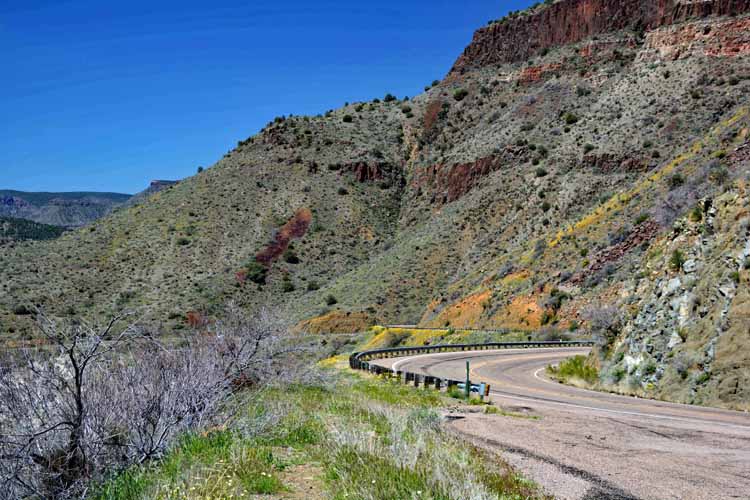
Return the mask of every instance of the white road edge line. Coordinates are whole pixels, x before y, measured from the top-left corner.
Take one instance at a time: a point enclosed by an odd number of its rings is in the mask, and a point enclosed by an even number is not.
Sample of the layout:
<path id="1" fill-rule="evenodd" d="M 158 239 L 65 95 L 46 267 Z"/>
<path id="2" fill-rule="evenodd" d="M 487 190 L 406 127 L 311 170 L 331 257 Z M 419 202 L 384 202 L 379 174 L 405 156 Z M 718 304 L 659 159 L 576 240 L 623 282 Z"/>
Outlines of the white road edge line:
<path id="1" fill-rule="evenodd" d="M 540 371 L 545 370 L 546 370 L 546 367 L 541 367 L 543 368 L 540 368 L 534 372 L 534 377 L 539 380 L 548 383 L 553 384 L 555 383 L 546 378 L 541 377 L 538 375 Z"/>

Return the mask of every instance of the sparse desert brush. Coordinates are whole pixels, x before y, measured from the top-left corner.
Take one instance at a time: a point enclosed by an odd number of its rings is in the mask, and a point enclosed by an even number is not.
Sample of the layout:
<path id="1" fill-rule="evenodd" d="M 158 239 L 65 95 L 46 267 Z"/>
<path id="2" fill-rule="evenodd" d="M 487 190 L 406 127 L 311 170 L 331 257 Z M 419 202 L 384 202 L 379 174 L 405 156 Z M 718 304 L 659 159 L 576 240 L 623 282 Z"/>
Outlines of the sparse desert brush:
<path id="1" fill-rule="evenodd" d="M 80 495 L 113 471 L 159 459 L 186 433 L 201 432 L 229 417 L 225 406 L 240 387 L 261 387 L 269 381 L 283 382 L 297 369 L 289 363 L 291 353 L 300 354 L 310 349 L 309 345 L 288 343 L 282 324 L 268 315 L 248 318 L 232 305 L 222 320 L 198 335 L 187 335 L 168 343 L 159 343 L 153 335 L 120 316 L 99 328 L 80 321 L 61 323 L 40 315 L 38 326 L 49 347 L 31 352 L 4 370 L 0 382 L 0 417 L 5 433 L 16 438 L 0 441 L 0 478 L 10 499 L 33 496 L 60 498 Z"/>

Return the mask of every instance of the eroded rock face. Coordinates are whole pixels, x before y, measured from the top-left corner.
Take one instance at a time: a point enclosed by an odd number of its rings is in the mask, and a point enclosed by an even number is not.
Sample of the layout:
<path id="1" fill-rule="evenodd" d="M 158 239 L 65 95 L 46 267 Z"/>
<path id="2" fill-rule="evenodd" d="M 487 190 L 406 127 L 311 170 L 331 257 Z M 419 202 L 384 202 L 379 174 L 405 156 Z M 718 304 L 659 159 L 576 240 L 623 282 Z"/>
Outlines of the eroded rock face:
<path id="1" fill-rule="evenodd" d="M 659 230 L 658 224 L 651 219 L 637 226 L 624 240 L 603 250 L 594 256 L 590 265 L 585 269 L 571 278 L 571 283 L 576 284 L 582 283 L 586 278 L 603 270 L 607 265 L 616 263 L 626 255 L 640 246 L 651 241 L 658 234 Z"/>
<path id="2" fill-rule="evenodd" d="M 588 167 L 595 169 L 600 173 L 631 172 L 640 172 L 648 170 L 648 162 L 633 156 L 620 156 L 606 153 L 604 154 L 586 154 L 583 158 L 583 164 Z"/>
<path id="3" fill-rule="evenodd" d="M 452 164 L 438 164 L 418 169 L 415 173 L 412 182 L 412 188 L 420 194 L 428 196 L 431 203 L 439 206 L 455 201 L 471 191 L 482 178 L 510 164 L 512 158 L 520 159 L 525 157 L 525 149 L 516 147 L 508 147 L 498 155 L 481 158 L 472 162 Z"/>
<path id="4" fill-rule="evenodd" d="M 384 178 L 392 169 L 390 165 L 384 162 L 374 163 L 370 163 L 363 161 L 359 161 L 342 165 L 342 171 L 353 173 L 356 180 L 361 183 L 380 180 Z"/>
<path id="5" fill-rule="evenodd" d="M 479 29 L 470 44 L 456 62 L 450 73 L 462 73 L 470 69 L 494 64 L 523 61 L 543 49 L 577 42 L 596 35 L 627 29 L 650 30 L 695 18 L 743 14 L 750 11 L 750 0 L 710 0 L 704 1 L 666 0 L 568 0 L 553 4 L 535 14 L 517 17 Z"/>
<path id="6" fill-rule="evenodd" d="M 663 28 L 647 34 L 644 49 L 640 57 L 644 59 L 651 59 L 655 58 L 676 60 L 694 55 L 700 55 L 712 57 L 735 57 L 750 54 L 750 19 L 744 18 L 711 23 L 701 22 Z"/>

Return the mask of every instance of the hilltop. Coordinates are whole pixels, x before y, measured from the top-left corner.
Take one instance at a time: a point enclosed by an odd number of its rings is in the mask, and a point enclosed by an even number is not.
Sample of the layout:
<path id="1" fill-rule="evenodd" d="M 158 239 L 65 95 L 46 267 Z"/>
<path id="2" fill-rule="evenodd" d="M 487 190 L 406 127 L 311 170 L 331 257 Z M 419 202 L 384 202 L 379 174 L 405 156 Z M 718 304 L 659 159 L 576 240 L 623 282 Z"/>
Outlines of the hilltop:
<path id="1" fill-rule="evenodd" d="M 280 310 L 302 329 L 321 332 L 361 330 L 378 323 L 439 327 L 508 328 L 523 330 L 597 328 L 610 305 L 620 312 L 599 329 L 603 347 L 592 359 L 613 389 L 690 402 L 746 407 L 750 402 L 750 335 L 747 330 L 748 223 L 746 183 L 748 176 L 750 118 L 745 98 L 750 88 L 750 0 L 718 0 L 705 2 L 565 0 L 537 6 L 481 27 L 446 77 L 410 100 L 390 96 L 347 105 L 318 116 L 277 117 L 259 133 L 241 141 L 211 168 L 53 242 L 24 243 L 0 250 L 0 328 L 9 337 L 31 336 L 29 318 L 12 313 L 21 304 L 37 304 L 58 315 L 106 315 L 123 308 L 136 308 L 165 332 L 202 324 L 231 299 L 252 310 L 266 305 Z"/>

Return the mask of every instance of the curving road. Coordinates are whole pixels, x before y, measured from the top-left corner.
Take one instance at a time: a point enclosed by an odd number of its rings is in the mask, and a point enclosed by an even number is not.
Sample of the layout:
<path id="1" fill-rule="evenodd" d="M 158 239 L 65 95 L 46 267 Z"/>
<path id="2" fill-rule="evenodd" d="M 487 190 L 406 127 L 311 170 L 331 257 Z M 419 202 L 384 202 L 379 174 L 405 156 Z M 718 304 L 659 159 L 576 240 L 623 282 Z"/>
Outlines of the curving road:
<path id="1" fill-rule="evenodd" d="M 374 363 L 392 368 L 452 379 L 464 379 L 466 360 L 471 361 L 471 380 L 491 383 L 491 398 L 502 407 L 527 418 L 514 418 L 478 413 L 467 413 L 450 425 L 479 445 L 502 452 L 503 456 L 560 499 L 704 499 L 733 498 L 750 499 L 750 417 L 748 413 L 663 402 L 590 391 L 560 384 L 545 377 L 545 367 L 570 356 L 589 353 L 587 349 L 556 348 L 445 353 L 379 360 Z"/>

